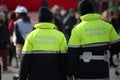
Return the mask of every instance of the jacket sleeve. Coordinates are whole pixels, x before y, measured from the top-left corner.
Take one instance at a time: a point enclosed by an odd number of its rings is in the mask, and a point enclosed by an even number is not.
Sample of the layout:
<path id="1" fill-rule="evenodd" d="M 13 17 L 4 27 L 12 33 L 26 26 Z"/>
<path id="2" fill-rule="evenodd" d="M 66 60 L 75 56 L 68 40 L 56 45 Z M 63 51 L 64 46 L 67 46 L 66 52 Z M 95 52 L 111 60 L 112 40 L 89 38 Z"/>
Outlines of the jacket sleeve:
<path id="1" fill-rule="evenodd" d="M 64 36 L 61 42 L 60 51 L 60 65 L 61 71 L 60 69 L 61 72 L 62 80 L 66 80 L 66 74 L 65 76 L 66 68 L 66 61 L 67 49 L 67 45 L 65 37 Z"/>
<path id="2" fill-rule="evenodd" d="M 110 39 L 110 43 L 111 41 L 110 46 L 110 50 L 112 54 L 118 54 L 120 51 L 120 37 L 117 33 L 113 27 L 112 28 L 110 36 L 111 36 Z"/>
<path id="3" fill-rule="evenodd" d="M 15 25 L 14 23 L 15 29 L 16 40 L 17 38 L 16 43 L 23 44 L 24 44 L 24 40 L 21 35 L 19 30 L 18 25 L 16 22 Z"/>
<path id="4" fill-rule="evenodd" d="M 75 48 L 69 47 L 68 49 L 67 62 L 67 71 L 66 75 L 70 77 L 73 75 L 74 75 L 77 65 L 78 61 L 78 56 L 79 48 Z"/>
<path id="5" fill-rule="evenodd" d="M 79 53 L 80 53 L 80 42 L 76 34 L 76 30 L 72 30 L 72 32 L 69 42 L 68 50 L 67 59 L 67 71 L 66 75 L 70 77 L 74 74 L 77 66 Z"/>
<path id="6" fill-rule="evenodd" d="M 21 59 L 20 72 L 19 76 L 20 74 L 20 80 L 26 80 L 29 75 L 31 66 L 31 61 L 32 63 L 31 59 L 32 61 L 32 42 L 31 38 L 32 40 L 31 35 L 28 35 L 25 42 L 22 52 Z"/>

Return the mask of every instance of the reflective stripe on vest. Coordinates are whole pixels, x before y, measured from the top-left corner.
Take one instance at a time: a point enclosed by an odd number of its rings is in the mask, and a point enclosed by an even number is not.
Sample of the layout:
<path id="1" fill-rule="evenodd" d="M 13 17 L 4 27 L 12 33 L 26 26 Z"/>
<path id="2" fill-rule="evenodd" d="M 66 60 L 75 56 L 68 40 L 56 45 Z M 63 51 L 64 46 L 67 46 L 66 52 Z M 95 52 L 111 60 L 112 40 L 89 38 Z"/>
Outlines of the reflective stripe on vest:
<path id="1" fill-rule="evenodd" d="M 109 44 L 107 43 L 97 43 L 99 44 L 95 44 L 83 45 L 82 48 L 90 47 L 94 47 L 105 46 Z"/>
<path id="2" fill-rule="evenodd" d="M 109 44 L 107 43 L 95 43 L 97 44 L 92 44 L 84 45 L 80 46 L 82 45 L 69 45 L 69 47 L 76 48 L 80 48 L 80 47 L 84 48 L 89 47 L 96 47 L 103 46 L 107 46 Z"/>
<path id="3" fill-rule="evenodd" d="M 57 54 L 61 53 L 64 54 L 68 52 L 66 51 L 31 51 L 33 52 L 28 51 L 24 52 L 26 51 L 22 52 L 22 54 L 32 54 L 30 53 L 37 54 Z"/>
<path id="4" fill-rule="evenodd" d="M 110 43 L 110 44 L 114 44 L 120 42 L 120 39 L 117 40 Z"/>

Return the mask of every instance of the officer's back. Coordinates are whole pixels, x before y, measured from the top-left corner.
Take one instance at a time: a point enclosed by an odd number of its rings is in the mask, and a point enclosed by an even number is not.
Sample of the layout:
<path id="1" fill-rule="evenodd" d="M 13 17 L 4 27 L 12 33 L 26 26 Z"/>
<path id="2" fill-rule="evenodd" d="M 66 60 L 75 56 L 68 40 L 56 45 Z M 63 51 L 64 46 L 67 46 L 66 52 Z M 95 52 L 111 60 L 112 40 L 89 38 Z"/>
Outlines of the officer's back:
<path id="1" fill-rule="evenodd" d="M 109 72 L 108 59 L 107 54 L 109 53 L 109 49 L 112 53 L 116 54 L 118 53 L 120 49 L 119 50 L 120 44 L 120 38 L 116 32 L 115 31 L 112 25 L 106 22 L 101 20 L 99 14 L 95 14 L 94 12 L 94 8 L 91 1 L 89 0 L 82 0 L 78 5 L 78 9 L 81 15 L 80 19 L 81 17 L 82 22 L 76 26 L 75 27 L 72 31 L 72 34 L 69 41 L 68 55 L 67 70 L 67 75 L 70 79 L 71 78 L 73 74 L 74 75 L 76 76 L 77 80 L 109 80 Z M 75 72 L 77 74 L 74 74 Z"/>
<path id="2" fill-rule="evenodd" d="M 20 80 L 26 80 L 28 77 L 28 80 L 61 80 L 63 76 L 63 69 L 64 61 L 63 59 L 65 56 L 66 51 L 67 47 L 65 38 L 63 34 L 64 33 L 62 33 L 55 29 L 56 28 L 54 24 L 51 22 L 53 19 L 53 14 L 46 8 L 41 8 L 39 11 L 39 16 L 38 18 L 40 23 L 35 25 L 35 30 L 34 30 L 28 35 L 23 48 L 23 52 L 22 54 L 23 56 L 21 64 L 20 75 Z M 61 63 L 63 60 L 63 64 Z M 27 76 L 28 75 L 30 76 Z"/>

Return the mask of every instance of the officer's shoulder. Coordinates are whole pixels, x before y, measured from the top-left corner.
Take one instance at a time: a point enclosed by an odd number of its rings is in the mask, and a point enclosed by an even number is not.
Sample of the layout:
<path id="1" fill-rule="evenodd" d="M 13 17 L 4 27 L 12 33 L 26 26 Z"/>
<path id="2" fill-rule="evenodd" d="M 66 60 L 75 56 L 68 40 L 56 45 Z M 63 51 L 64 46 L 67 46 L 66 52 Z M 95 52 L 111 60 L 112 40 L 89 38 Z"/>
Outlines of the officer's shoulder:
<path id="1" fill-rule="evenodd" d="M 77 27 L 80 23 L 77 23 L 73 25 L 73 28 Z"/>
<path id="2" fill-rule="evenodd" d="M 108 25 L 112 25 L 112 23 L 108 21 L 102 20 L 101 19 L 102 22 Z"/>
<path id="3" fill-rule="evenodd" d="M 106 27 L 111 28 L 113 28 L 113 26 L 110 22 L 102 20 L 100 21 L 102 21 L 105 26 L 106 24 Z"/>
<path id="4" fill-rule="evenodd" d="M 74 25 L 72 30 L 78 30 L 80 28 L 81 24 L 82 23 L 79 23 Z"/>
<path id="5" fill-rule="evenodd" d="M 35 34 L 37 29 L 35 29 L 33 30 L 26 35 L 29 36 L 33 36 L 34 32 Z"/>

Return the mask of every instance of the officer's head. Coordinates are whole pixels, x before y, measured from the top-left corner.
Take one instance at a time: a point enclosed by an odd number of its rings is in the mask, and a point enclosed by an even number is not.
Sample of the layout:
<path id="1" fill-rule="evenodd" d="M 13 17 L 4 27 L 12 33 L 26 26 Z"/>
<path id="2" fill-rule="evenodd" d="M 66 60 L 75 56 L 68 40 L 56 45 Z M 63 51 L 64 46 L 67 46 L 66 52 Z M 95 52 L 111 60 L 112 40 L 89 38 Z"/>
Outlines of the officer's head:
<path id="1" fill-rule="evenodd" d="M 78 4 L 78 12 L 79 12 L 81 16 L 89 13 L 94 13 L 94 8 L 92 0 L 81 0 Z"/>
<path id="2" fill-rule="evenodd" d="M 38 14 L 38 18 L 39 22 L 51 22 L 53 19 L 53 15 L 51 11 L 47 8 L 45 7 L 43 7 L 39 9 Z"/>

